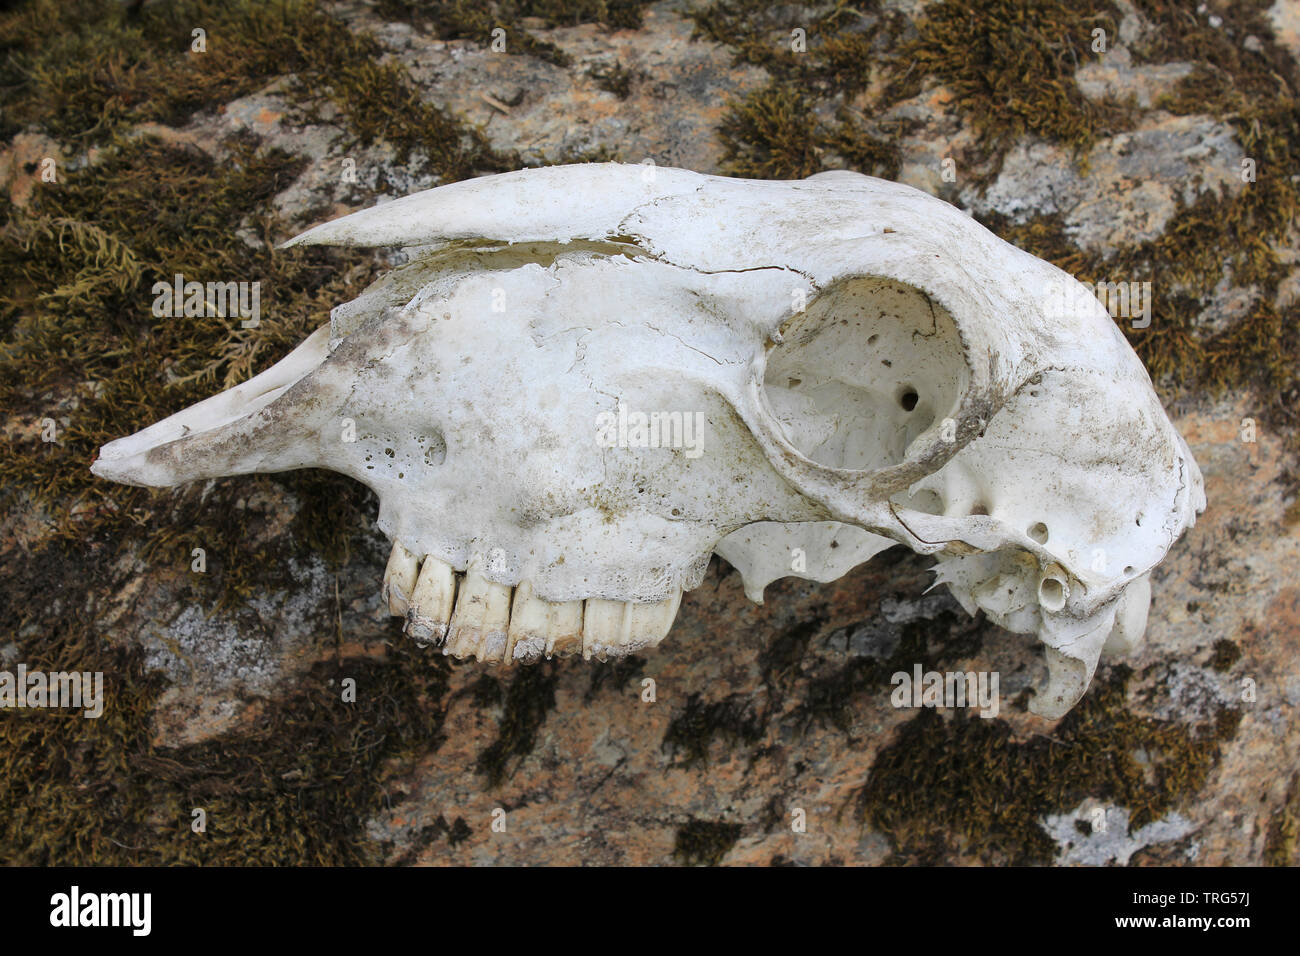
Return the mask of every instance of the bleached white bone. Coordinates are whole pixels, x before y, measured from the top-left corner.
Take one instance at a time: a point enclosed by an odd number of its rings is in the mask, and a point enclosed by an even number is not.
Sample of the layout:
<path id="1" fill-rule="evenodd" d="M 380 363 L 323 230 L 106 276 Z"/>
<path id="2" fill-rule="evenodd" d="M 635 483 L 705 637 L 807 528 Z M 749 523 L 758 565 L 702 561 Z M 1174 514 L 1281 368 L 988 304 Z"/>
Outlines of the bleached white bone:
<path id="1" fill-rule="evenodd" d="M 404 246 L 410 260 L 332 314 L 330 323 L 282 362 L 248 382 L 103 448 L 93 471 L 114 480 L 158 486 L 242 473 L 324 466 L 367 483 L 381 499 L 379 524 L 396 548 L 385 577 L 387 600 L 424 641 L 448 632 L 446 651 L 506 662 L 566 651 L 601 656 L 654 645 L 715 551 L 739 568 L 751 598 L 782 574 L 829 581 L 896 541 L 938 559 L 937 574 L 967 609 L 1044 641 L 1050 678 L 1030 707 L 1046 717 L 1059 717 L 1085 692 L 1103 648 L 1131 650 L 1144 628 L 1150 572 L 1205 505 L 1200 471 L 1161 407 L 1145 370 L 1098 300 L 1068 275 L 1000 240 L 953 206 L 908 187 L 846 172 L 791 182 L 740 181 L 660 167 L 594 164 L 521 171 L 443 186 L 315 227 L 289 243 Z"/>

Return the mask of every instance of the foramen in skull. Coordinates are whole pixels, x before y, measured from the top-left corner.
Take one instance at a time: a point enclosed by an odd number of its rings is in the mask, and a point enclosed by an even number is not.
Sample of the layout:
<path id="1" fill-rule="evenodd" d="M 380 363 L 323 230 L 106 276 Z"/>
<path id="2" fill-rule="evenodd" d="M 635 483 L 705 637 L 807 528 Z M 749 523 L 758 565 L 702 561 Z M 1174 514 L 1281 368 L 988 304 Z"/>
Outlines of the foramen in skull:
<path id="1" fill-rule="evenodd" d="M 368 288 L 282 361 L 246 382 L 102 448 L 92 470 L 112 480 L 157 487 L 238 474 L 318 467 L 353 476 L 378 494 L 380 528 L 393 542 L 382 594 L 411 637 L 457 657 L 507 663 L 573 653 L 602 660 L 655 646 L 668 634 L 683 593 L 699 585 L 714 552 L 737 568 L 753 601 L 782 575 L 829 582 L 897 542 L 937 560 L 935 571 L 964 607 L 1043 642 L 1049 677 L 1029 706 L 1048 719 L 1064 715 L 1086 691 L 1102 652 L 1131 652 L 1145 632 L 1152 570 L 1205 506 L 1202 475 L 1165 413 L 1143 366 L 1098 300 L 1067 274 L 1001 240 L 950 204 L 906 186 L 843 171 L 783 182 L 741 180 L 610 162 L 526 170 L 441 186 L 317 226 L 288 243 L 404 248 L 407 260 Z M 702 421 L 698 456 L 668 442 L 602 439 L 600 424 L 634 413 Z"/>

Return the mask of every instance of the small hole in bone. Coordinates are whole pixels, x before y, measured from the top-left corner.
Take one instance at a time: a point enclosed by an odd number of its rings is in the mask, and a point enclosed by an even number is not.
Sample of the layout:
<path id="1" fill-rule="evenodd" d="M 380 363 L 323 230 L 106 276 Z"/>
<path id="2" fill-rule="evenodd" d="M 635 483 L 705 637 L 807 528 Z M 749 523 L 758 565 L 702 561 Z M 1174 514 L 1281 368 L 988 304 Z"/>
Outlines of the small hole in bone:
<path id="1" fill-rule="evenodd" d="M 867 346 L 875 345 L 879 338 L 878 334 L 873 334 L 867 338 Z"/>
<path id="2" fill-rule="evenodd" d="M 915 409 L 919 399 L 917 392 L 911 388 L 906 388 L 900 393 L 898 401 L 900 405 L 904 410 L 909 412 Z"/>
<path id="3" fill-rule="evenodd" d="M 989 516 L 989 511 L 986 505 L 982 503 L 976 503 L 971 508 L 969 512 L 971 516 Z"/>
<path id="4" fill-rule="evenodd" d="M 1042 522 L 1037 522 L 1028 529 L 1027 533 L 1030 538 L 1041 544 L 1045 544 L 1048 540 L 1049 534 L 1048 527 Z"/>
<path id="5" fill-rule="evenodd" d="M 1133 566 L 1126 566 L 1123 571 L 1123 574 L 1127 576 L 1133 574 L 1135 570 Z"/>
<path id="6" fill-rule="evenodd" d="M 1059 611 L 1065 604 L 1067 593 L 1065 584 L 1061 579 L 1049 576 L 1042 579 L 1039 589 L 1039 603 L 1046 611 Z"/>

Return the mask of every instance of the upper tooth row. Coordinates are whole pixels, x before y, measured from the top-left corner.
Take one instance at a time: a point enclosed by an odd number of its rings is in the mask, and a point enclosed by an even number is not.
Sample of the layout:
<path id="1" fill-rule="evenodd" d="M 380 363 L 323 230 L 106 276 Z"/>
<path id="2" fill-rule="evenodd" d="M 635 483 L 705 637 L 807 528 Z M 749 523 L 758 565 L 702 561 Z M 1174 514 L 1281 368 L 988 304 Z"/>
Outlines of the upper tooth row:
<path id="1" fill-rule="evenodd" d="M 514 588 L 490 581 L 473 569 L 460 575 L 447 563 L 428 555 L 422 561 L 399 543 L 394 545 L 384 576 L 382 595 L 394 615 L 406 617 L 405 633 L 422 645 L 441 644 L 444 654 L 490 662 L 528 661 L 580 653 L 587 659 L 605 660 L 657 645 L 668 634 L 680 604 L 681 590 L 665 601 L 650 603 L 620 602 L 593 598 L 583 601 L 552 602 L 536 597 L 528 580 Z"/>

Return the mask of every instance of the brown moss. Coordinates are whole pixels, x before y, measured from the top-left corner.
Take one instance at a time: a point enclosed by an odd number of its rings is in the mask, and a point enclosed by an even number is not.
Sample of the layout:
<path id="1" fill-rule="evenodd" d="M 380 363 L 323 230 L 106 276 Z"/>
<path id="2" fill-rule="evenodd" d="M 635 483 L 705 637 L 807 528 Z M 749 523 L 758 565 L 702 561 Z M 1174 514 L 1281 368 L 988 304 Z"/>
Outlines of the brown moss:
<path id="1" fill-rule="evenodd" d="M 1214 643 L 1210 665 L 1215 671 L 1222 673 L 1228 671 L 1242 656 L 1242 652 L 1239 646 L 1232 641 L 1222 637 Z"/>
<path id="2" fill-rule="evenodd" d="M 894 862 L 933 864 L 950 861 L 955 850 L 986 863 L 1027 864 L 1051 862 L 1056 846 L 1038 823 L 1042 814 L 1068 811 L 1087 797 L 1109 800 L 1132 811 L 1130 826 L 1136 829 L 1161 817 L 1200 791 L 1219 757 L 1221 744 L 1235 736 L 1241 713 L 1223 710 L 1210 725 L 1195 728 L 1134 714 L 1125 707 L 1128 670 L 1118 667 L 1109 680 L 1098 679 L 1083 700 L 1048 734 L 1017 740 L 1007 723 L 959 712 L 947 719 L 936 711 L 925 710 L 897 730 L 894 740 L 879 753 L 854 803 L 858 819 L 885 833 L 894 844 Z"/>
<path id="3" fill-rule="evenodd" d="M 680 862 L 689 866 L 717 866 L 738 840 L 742 829 L 739 824 L 691 819 L 684 824 L 676 831 L 673 855 Z"/>
<path id="4" fill-rule="evenodd" d="M 791 86 L 774 83 L 754 91 L 731 104 L 717 132 L 724 149 L 722 168 L 726 174 L 757 179 L 799 179 L 830 168 L 849 168 L 869 175 L 896 176 L 900 162 L 898 148 L 868 132 L 865 124 L 847 108 L 841 108 L 835 121 L 824 121 L 817 116 L 812 101 Z"/>
<path id="5" fill-rule="evenodd" d="M 921 91 L 927 78 L 943 84 L 955 95 L 955 107 L 976 130 L 978 153 L 966 163 L 983 182 L 996 174 L 1004 154 L 1018 138 L 1029 133 L 1069 147 L 1080 159 L 1098 138 L 1129 127 L 1134 112 L 1129 105 L 1109 100 L 1096 104 L 1083 96 L 1073 78 L 1078 67 L 1098 55 L 1091 52 L 1093 29 L 1104 29 L 1114 42 L 1117 19 L 1113 6 L 1104 0 L 1081 4 L 1052 0 L 978 0 L 974 2 L 930 4 L 915 25 L 873 3 L 839 3 L 830 8 L 795 4 L 774 7 L 751 0 L 723 0 L 690 13 L 699 35 L 730 46 L 739 60 L 761 66 L 775 77 L 770 91 L 735 103 L 719 129 L 735 175 L 754 175 L 753 170 L 779 170 L 783 179 L 800 170 L 816 171 L 819 151 L 844 138 L 844 129 L 819 135 L 812 113 L 823 104 L 831 113 L 851 103 L 873 117 Z M 901 130 L 867 132 L 882 142 L 869 149 L 870 165 L 896 176 L 893 141 Z M 839 151 L 859 171 L 871 172 L 852 149 Z M 806 53 L 793 50 L 792 30 L 806 33 Z M 736 140 L 747 142 L 750 155 L 733 155 Z"/>
<path id="6" fill-rule="evenodd" d="M 190 115 L 259 90 L 277 77 L 293 75 L 286 94 L 301 109 L 300 119 L 318 120 L 326 106 L 348 141 L 367 145 L 382 140 L 391 143 L 401 163 L 418 155 L 447 180 L 518 166 L 515 158 L 495 156 L 477 130 L 467 128 L 441 108 L 423 100 L 401 64 L 381 59 L 382 49 L 374 37 L 354 31 L 319 9 L 318 0 L 260 3 L 255 0 L 190 0 L 149 6 L 134 16 L 114 0 L 75 0 L 72 11 L 56 0 L 36 0 L 0 19 L 0 47 L 12 57 L 0 79 L 13 97 L 3 132 L 10 136 L 22 124 L 37 123 L 68 148 L 103 143 L 129 125 L 150 120 L 178 126 Z M 191 51 L 191 31 L 199 26 L 206 31 L 206 52 Z"/>
<path id="7" fill-rule="evenodd" d="M 116 648 L 103 640 L 95 624 L 130 571 L 113 570 L 111 541 L 70 544 L 52 542 L 25 556 L 14 548 L 0 554 L 6 601 L 0 603 L 0 628 L 17 637 L 21 658 L 32 667 L 103 672 L 105 711 L 97 720 L 73 712 L 5 710 L 0 716 L 0 862 L 7 865 L 96 864 L 203 864 L 312 865 L 374 863 L 362 834 L 363 822 L 390 801 L 389 782 L 409 770 L 411 759 L 439 746 L 447 667 L 396 648 L 383 660 L 360 658 L 318 663 L 299 681 L 264 703 L 252 727 L 217 741 L 175 748 L 159 747 L 151 739 L 151 717 L 164 680 L 145 671 L 139 648 Z M 357 680 L 357 702 L 344 704 L 338 689 L 342 676 Z M 207 832 L 198 835 L 190 829 L 195 807 L 206 810 Z"/>
<path id="8" fill-rule="evenodd" d="M 1291 866 L 1297 864 L 1297 848 L 1300 837 L 1300 774 L 1293 774 L 1286 792 L 1284 804 L 1270 819 L 1265 838 L 1263 857 L 1266 866 Z"/>
<path id="9" fill-rule="evenodd" d="M 1031 134 L 1070 147 L 1079 158 L 1099 137 L 1121 131 L 1131 123 L 1131 109 L 1115 101 L 1093 102 L 1084 97 L 1074 80 L 1074 71 L 1098 55 L 1091 52 L 1093 29 L 1103 29 L 1111 39 L 1117 36 L 1117 17 L 1111 3 L 1074 3 L 1061 0 L 978 0 L 960 3 L 939 3 L 926 7 L 917 38 L 902 49 L 902 57 L 923 74 L 932 76 L 947 86 L 955 96 L 955 106 L 974 127 L 985 154 L 1000 158 L 1022 135 Z"/>

